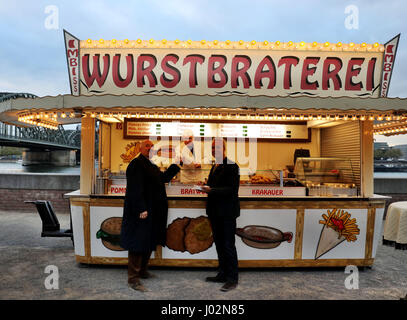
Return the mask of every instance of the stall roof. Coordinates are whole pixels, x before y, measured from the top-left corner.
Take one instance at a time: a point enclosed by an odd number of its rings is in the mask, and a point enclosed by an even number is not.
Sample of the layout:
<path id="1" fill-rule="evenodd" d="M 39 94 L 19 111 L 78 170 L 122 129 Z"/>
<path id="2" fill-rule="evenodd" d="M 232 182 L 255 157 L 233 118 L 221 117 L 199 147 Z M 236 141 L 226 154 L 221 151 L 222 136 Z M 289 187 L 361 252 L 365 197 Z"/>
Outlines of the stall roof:
<path id="1" fill-rule="evenodd" d="M 234 94 L 222 95 L 196 95 L 192 94 L 184 95 L 158 95 L 154 94 L 136 95 L 114 95 L 110 94 L 85 96 L 73 96 L 67 93 L 66 95 L 48 96 L 33 98 L 20 98 L 4 101 L 0 103 L 0 113 L 8 111 L 16 111 L 40 109 L 47 110 L 63 109 L 70 110 L 77 108 L 104 108 L 108 109 L 115 108 L 160 107 L 177 107 L 192 108 L 196 107 L 213 108 L 239 108 L 244 107 L 248 108 L 263 109 L 269 108 L 306 110 L 310 109 L 337 110 L 344 110 L 393 111 L 398 111 L 407 112 L 407 98 L 365 98 L 343 97 L 321 97 L 299 96 L 251 96 Z"/>
<path id="2" fill-rule="evenodd" d="M 224 95 L 196 95 L 192 94 L 184 95 L 154 95 L 150 94 L 140 95 L 114 95 L 110 94 L 85 96 L 75 96 L 68 94 L 66 95 L 50 96 L 31 98 L 19 98 L 0 102 L 0 121 L 21 125 L 18 119 L 19 115 L 29 112 L 68 112 L 76 115 L 57 120 L 59 124 L 80 122 L 81 112 L 134 112 L 140 109 L 163 108 L 175 110 L 185 108 L 191 111 L 196 108 L 200 110 L 207 109 L 212 110 L 221 108 L 228 111 L 237 110 L 280 112 L 298 112 L 306 114 L 310 112 L 319 112 L 323 113 L 340 112 L 356 113 L 360 114 L 363 112 L 387 115 L 407 116 L 407 98 L 367 98 L 333 97 L 287 96 L 252 96 L 232 94 Z"/>

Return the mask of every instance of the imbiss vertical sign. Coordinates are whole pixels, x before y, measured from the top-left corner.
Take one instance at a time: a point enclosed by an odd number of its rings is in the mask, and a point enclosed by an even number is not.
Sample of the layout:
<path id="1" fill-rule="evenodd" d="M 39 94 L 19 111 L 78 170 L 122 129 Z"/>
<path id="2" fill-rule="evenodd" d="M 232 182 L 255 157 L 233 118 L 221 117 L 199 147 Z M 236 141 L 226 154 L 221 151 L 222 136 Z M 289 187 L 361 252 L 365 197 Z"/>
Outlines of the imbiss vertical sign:
<path id="1" fill-rule="evenodd" d="M 381 88 L 380 97 L 387 97 L 388 93 L 388 90 L 391 78 L 392 73 L 394 66 L 397 49 L 400 36 L 400 34 L 385 44 L 384 56 L 383 61 L 383 71 L 381 84 Z"/>
<path id="2" fill-rule="evenodd" d="M 65 47 L 66 53 L 68 70 L 70 83 L 71 94 L 75 96 L 80 96 L 80 43 L 78 39 L 69 33 L 65 30 L 64 31 Z"/>

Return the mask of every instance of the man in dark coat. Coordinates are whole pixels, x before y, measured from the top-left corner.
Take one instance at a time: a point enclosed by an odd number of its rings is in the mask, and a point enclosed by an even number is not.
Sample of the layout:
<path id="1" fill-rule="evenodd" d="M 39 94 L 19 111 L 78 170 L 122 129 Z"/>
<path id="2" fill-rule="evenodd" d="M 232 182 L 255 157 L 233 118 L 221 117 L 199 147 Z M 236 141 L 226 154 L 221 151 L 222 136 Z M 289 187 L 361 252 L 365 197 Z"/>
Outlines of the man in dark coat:
<path id="1" fill-rule="evenodd" d="M 126 173 L 127 184 L 125 196 L 120 246 L 128 251 L 128 283 L 131 288 L 141 291 L 146 291 L 145 287 L 140 283 L 140 278 L 148 278 L 153 276 L 147 270 L 148 263 L 152 252 L 156 250 L 157 245 L 165 246 L 168 209 L 168 205 L 165 187 L 165 183 L 168 182 L 179 172 L 180 168 L 174 164 L 169 167 L 165 172 L 161 172 L 160 169 L 149 160 L 153 155 L 153 143 L 148 140 L 141 142 L 140 155 L 131 161 L 127 168 Z"/>
<path id="2" fill-rule="evenodd" d="M 212 143 L 212 153 L 216 160 L 209 174 L 207 185 L 201 188 L 208 194 L 207 201 L 206 212 L 211 223 L 213 235 L 219 262 L 219 267 L 218 274 L 214 277 L 207 277 L 205 281 L 224 283 L 221 291 L 228 291 L 237 287 L 238 281 L 238 259 L 235 245 L 236 219 L 240 214 L 240 205 L 238 196 L 239 182 L 240 178 L 238 165 L 226 157 L 225 141 L 222 139 L 214 139 Z"/>

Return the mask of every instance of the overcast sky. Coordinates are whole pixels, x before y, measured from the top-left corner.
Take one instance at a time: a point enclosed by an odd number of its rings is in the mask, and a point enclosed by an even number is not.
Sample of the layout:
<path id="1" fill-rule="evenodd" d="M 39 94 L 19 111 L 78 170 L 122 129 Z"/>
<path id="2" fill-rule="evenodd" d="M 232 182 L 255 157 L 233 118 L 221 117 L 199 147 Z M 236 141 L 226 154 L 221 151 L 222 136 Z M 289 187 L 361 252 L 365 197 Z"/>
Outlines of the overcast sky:
<path id="1" fill-rule="evenodd" d="M 84 0 L 56 1 L 0 0 L 0 92 L 29 92 L 39 96 L 65 94 L 69 93 L 69 85 L 63 39 L 63 28 L 80 39 L 160 39 L 200 40 L 263 41 L 326 42 L 385 43 L 401 32 L 401 36 L 388 97 L 407 97 L 407 38 L 407 2 L 403 0 L 356 0 L 352 1 L 320 0 L 294 0 L 288 1 L 254 0 L 243 1 L 237 0 L 140 0 L 88 1 Z M 375 141 L 387 141 L 390 145 L 399 144 L 407 144 L 407 134 L 390 138 L 377 136 Z M 357 21 L 350 19 L 350 15 L 355 18 L 357 12 Z"/>

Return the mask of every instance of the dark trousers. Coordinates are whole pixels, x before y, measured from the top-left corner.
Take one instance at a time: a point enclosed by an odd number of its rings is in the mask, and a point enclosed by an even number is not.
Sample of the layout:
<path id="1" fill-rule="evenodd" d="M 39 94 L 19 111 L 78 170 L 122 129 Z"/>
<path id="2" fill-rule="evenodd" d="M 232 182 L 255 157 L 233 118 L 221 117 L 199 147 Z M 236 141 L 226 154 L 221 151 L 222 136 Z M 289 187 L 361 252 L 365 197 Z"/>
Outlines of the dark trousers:
<path id="1" fill-rule="evenodd" d="M 151 255 L 151 252 L 142 253 L 136 252 L 128 251 L 128 283 L 136 283 L 140 282 L 140 277 L 146 274 L 147 272 L 148 263 Z"/>
<path id="2" fill-rule="evenodd" d="M 224 219 L 210 218 L 213 234 L 215 244 L 218 257 L 219 265 L 219 269 L 218 276 L 225 277 L 227 281 L 238 283 L 238 259 L 235 244 L 236 219 L 230 219 L 226 220 Z"/>

